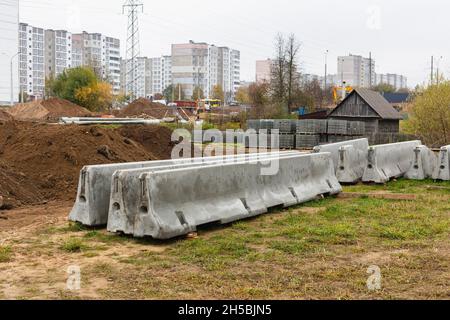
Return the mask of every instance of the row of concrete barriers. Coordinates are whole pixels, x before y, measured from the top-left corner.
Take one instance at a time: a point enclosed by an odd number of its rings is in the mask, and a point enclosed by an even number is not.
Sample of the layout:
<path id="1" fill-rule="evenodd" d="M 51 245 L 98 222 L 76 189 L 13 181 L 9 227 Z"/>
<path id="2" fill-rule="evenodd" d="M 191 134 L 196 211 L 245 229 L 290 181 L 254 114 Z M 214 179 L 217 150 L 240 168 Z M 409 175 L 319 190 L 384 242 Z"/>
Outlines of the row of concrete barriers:
<path id="1" fill-rule="evenodd" d="M 224 224 L 266 213 L 270 208 L 280 206 L 287 207 L 309 201 L 324 195 L 333 195 L 342 191 L 341 183 L 354 183 L 358 181 L 381 183 L 403 176 L 409 179 L 421 179 L 450 180 L 449 146 L 442 148 L 439 156 L 417 141 L 369 147 L 367 138 L 316 147 L 312 155 L 293 151 L 203 158 L 88 166 L 81 171 L 76 203 L 70 215 L 70 220 L 89 226 L 107 226 L 109 231 L 125 233 L 138 237 L 151 237 L 157 239 L 167 239 L 187 234 L 196 230 L 199 226 L 212 223 Z"/>
<path id="2" fill-rule="evenodd" d="M 344 183 L 351 184 L 359 181 L 377 183 L 385 183 L 394 178 L 406 177 L 406 179 L 419 180 L 430 178 L 437 180 L 450 181 L 450 169 L 449 156 L 450 146 L 442 147 L 438 155 L 419 141 L 413 141 L 373 146 L 369 147 L 367 138 L 320 146 L 314 148 L 314 153 L 327 152 L 331 153 L 335 168 L 336 175 L 340 183 Z"/>
<path id="3" fill-rule="evenodd" d="M 167 239 L 184 235 L 196 230 L 199 226 L 212 223 L 224 224 L 266 213 L 273 207 L 287 207 L 309 201 L 323 195 L 333 195 L 341 192 L 342 188 L 335 175 L 331 153 L 309 154 L 297 152 L 270 153 L 150 162 L 126 164 L 90 166 L 84 168 L 81 173 L 76 203 L 70 215 L 70 220 L 89 226 L 99 226 L 106 225 L 110 232 L 120 232 L 138 237 L 148 236 L 157 239 Z"/>

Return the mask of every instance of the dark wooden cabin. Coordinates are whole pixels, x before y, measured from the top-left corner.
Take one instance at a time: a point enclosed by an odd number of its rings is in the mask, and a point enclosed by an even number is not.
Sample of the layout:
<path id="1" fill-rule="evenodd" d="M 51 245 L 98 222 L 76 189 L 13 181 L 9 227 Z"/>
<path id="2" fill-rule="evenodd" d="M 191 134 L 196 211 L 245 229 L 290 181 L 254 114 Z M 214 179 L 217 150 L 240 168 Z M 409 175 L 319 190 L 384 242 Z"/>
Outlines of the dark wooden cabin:
<path id="1" fill-rule="evenodd" d="M 328 119 L 358 121 L 362 121 L 366 123 L 366 134 L 398 134 L 400 130 L 400 120 L 403 119 L 401 114 L 396 110 L 392 106 L 382 95 L 377 92 L 367 89 L 359 88 L 354 90 L 328 115 Z"/>

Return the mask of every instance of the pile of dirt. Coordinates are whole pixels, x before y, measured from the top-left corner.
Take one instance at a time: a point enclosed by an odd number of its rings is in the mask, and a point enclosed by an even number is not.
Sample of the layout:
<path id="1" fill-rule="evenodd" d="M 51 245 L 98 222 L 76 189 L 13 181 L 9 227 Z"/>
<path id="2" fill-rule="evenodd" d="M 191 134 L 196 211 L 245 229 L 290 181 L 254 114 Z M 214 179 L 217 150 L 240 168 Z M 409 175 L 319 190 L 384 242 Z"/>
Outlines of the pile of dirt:
<path id="1" fill-rule="evenodd" d="M 188 121 L 190 116 L 193 116 L 185 112 L 180 112 L 175 108 L 169 107 L 163 104 L 151 102 L 150 100 L 143 98 L 139 98 L 129 105 L 123 109 L 120 113 L 120 117 L 138 117 L 154 119 L 159 119 L 172 118 L 177 119 L 181 118 Z"/>
<path id="2" fill-rule="evenodd" d="M 13 117 L 7 112 L 0 109 L 0 122 L 11 121 L 13 120 Z"/>
<path id="3" fill-rule="evenodd" d="M 76 195 L 80 169 L 86 165 L 169 159 L 171 155 L 171 130 L 164 127 L 124 127 L 116 129 L 110 129 L 93 126 L 66 126 L 34 123 L 28 122 L 13 122 L 8 125 L 0 125 L 0 194 L 8 205 L 17 206 L 24 204 L 36 204 L 44 201 L 63 200 L 73 200 Z"/>
<path id="4" fill-rule="evenodd" d="M 39 100 L 32 102 L 23 104 L 19 104 L 7 111 L 17 120 L 32 121 L 57 122 L 62 117 L 84 117 L 92 115 L 90 111 L 67 100 L 56 98 L 52 98 L 45 100 Z"/>
<path id="5" fill-rule="evenodd" d="M 154 126 L 126 126 L 117 130 L 123 136 L 139 143 L 147 150 L 151 150 L 154 156 L 160 159 L 165 159 L 170 158 L 171 153 L 175 144 L 171 142 L 172 135 L 172 131 L 166 127 Z M 162 143 L 164 142 L 170 142 L 168 143 Z"/>

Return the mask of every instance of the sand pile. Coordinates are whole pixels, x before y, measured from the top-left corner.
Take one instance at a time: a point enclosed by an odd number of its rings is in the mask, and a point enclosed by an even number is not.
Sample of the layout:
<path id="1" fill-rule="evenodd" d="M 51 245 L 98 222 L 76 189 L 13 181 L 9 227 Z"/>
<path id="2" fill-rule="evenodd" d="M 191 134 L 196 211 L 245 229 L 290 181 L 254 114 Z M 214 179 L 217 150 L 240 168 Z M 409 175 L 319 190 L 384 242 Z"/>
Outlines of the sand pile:
<path id="1" fill-rule="evenodd" d="M 67 100 L 56 98 L 51 98 L 47 100 L 40 100 L 23 104 L 19 104 L 9 110 L 9 113 L 17 120 L 49 122 L 57 122 L 62 117 L 79 117 L 92 116 L 90 111 Z"/>
<path id="2" fill-rule="evenodd" d="M 3 122 L 8 121 L 12 121 L 13 119 L 13 118 L 9 113 L 4 110 L 1 110 L 0 108 L 0 121 Z"/>
<path id="3" fill-rule="evenodd" d="M 0 125 L 0 194 L 8 204 L 15 206 L 39 203 L 45 200 L 71 200 L 75 199 L 80 169 L 85 165 L 154 160 L 169 159 L 171 154 L 172 144 L 170 140 L 171 130 L 164 127 L 124 127 L 117 129 L 108 129 L 92 126 L 87 127 L 40 124 L 25 122 L 12 122 L 7 125 Z"/>

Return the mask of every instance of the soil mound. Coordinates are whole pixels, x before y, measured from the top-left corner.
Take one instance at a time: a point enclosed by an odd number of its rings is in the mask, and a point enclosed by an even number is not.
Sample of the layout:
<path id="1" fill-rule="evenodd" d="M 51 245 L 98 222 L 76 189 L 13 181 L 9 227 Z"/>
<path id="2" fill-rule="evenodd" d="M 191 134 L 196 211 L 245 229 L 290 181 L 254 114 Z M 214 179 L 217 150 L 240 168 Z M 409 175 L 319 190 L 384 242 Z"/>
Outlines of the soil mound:
<path id="1" fill-rule="evenodd" d="M 0 109 L 0 121 L 3 122 L 8 121 L 12 121 L 13 119 L 13 118 L 9 113 L 5 111 Z"/>
<path id="2" fill-rule="evenodd" d="M 80 169 L 86 165 L 169 159 L 171 154 L 171 131 L 164 127 L 124 127 L 116 129 L 110 129 L 94 126 L 66 126 L 25 122 L 14 122 L 10 125 L 0 125 L 0 187 L 0 194 L 13 205 L 40 203 L 45 200 L 71 200 L 75 199 Z"/>
<path id="3" fill-rule="evenodd" d="M 178 112 L 177 108 L 169 107 L 163 104 L 151 102 L 150 100 L 143 98 L 139 98 L 130 104 L 121 111 L 120 114 L 121 117 L 139 117 L 155 119 L 162 119 L 167 118 L 182 119 L 188 121 L 192 114 L 190 115 L 186 112 Z"/>
<path id="4" fill-rule="evenodd" d="M 92 116 L 90 111 L 67 100 L 56 98 L 51 98 L 47 100 L 40 100 L 23 104 L 19 104 L 12 108 L 9 112 L 16 120 L 34 121 L 57 122 L 62 117 L 81 117 Z"/>

